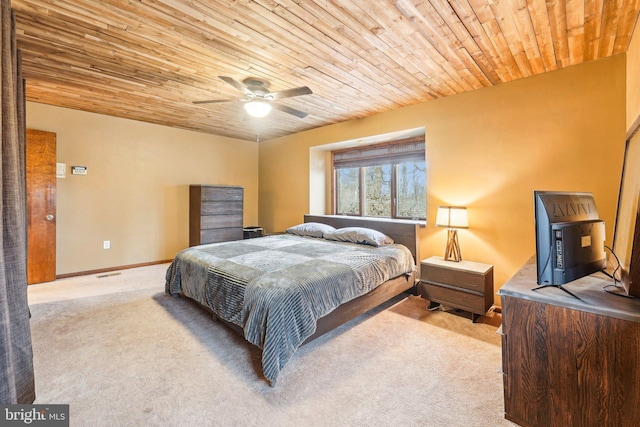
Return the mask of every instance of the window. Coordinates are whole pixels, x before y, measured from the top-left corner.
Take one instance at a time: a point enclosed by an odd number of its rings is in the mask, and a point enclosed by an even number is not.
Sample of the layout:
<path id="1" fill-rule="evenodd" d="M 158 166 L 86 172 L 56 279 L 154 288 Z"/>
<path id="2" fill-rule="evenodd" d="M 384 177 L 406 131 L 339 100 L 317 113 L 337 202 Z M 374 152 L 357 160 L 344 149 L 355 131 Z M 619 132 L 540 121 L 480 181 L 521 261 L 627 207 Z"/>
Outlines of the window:
<path id="1" fill-rule="evenodd" d="M 345 215 L 414 219 L 426 219 L 426 168 L 424 136 L 387 143 L 336 151 L 332 152 L 334 175 L 334 214 Z"/>
<path id="2" fill-rule="evenodd" d="M 360 187 L 359 168 L 343 168 L 336 170 L 337 210 L 340 214 L 355 215 L 360 215 Z"/>

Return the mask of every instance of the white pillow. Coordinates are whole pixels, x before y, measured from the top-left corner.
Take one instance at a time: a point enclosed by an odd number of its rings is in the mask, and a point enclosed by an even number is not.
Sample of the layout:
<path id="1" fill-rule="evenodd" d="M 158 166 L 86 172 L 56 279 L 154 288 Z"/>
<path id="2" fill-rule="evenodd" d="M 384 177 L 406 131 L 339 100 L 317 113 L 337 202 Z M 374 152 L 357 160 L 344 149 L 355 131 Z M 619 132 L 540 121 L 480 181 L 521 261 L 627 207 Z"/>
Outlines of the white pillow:
<path id="1" fill-rule="evenodd" d="M 345 227 L 324 234 L 324 238 L 328 240 L 339 241 L 376 246 L 376 247 L 393 244 L 394 242 L 390 237 L 379 231 L 362 227 Z"/>
<path id="2" fill-rule="evenodd" d="M 331 232 L 335 230 L 335 228 L 329 225 L 321 223 L 313 222 L 309 222 L 290 227 L 291 228 L 286 229 L 286 233 L 306 237 L 311 237 L 322 238 L 325 232 Z"/>

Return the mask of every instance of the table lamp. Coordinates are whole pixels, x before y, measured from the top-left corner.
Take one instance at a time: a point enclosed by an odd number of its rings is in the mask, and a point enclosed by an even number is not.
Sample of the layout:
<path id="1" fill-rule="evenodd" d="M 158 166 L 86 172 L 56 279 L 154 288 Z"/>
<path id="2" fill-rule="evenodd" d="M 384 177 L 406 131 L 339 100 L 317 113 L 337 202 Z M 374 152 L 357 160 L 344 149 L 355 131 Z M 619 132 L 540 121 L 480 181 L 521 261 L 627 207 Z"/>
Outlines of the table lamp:
<path id="1" fill-rule="evenodd" d="M 468 228 L 468 224 L 467 207 L 439 206 L 437 211 L 436 222 L 436 227 L 444 227 L 448 228 L 448 232 L 447 241 L 444 259 L 448 261 L 453 261 L 458 262 L 462 259 L 458 240 L 457 229 L 460 228 Z"/>

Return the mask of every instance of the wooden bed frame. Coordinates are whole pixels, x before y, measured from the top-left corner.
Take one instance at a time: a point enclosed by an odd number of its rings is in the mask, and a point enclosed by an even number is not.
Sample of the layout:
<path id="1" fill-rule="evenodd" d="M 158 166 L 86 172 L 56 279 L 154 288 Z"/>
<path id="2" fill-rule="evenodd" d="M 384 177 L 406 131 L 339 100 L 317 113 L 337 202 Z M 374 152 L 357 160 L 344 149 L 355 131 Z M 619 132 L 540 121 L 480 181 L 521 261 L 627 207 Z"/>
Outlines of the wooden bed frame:
<path id="1" fill-rule="evenodd" d="M 318 320 L 316 326 L 316 332 L 305 340 L 302 345 L 307 343 L 393 298 L 404 292 L 410 291 L 415 294 L 415 285 L 419 277 L 420 256 L 419 251 L 419 235 L 420 229 L 425 227 L 414 221 L 401 221 L 393 220 L 343 216 L 323 215 L 304 215 L 304 222 L 317 222 L 327 224 L 336 228 L 351 227 L 364 227 L 377 230 L 392 238 L 397 243 L 404 245 L 411 251 L 417 266 L 417 271 L 410 275 L 405 275 L 389 280 L 366 294 L 356 298 L 338 307 L 330 313 Z M 206 306 L 201 306 L 238 333 L 244 336 L 244 332 L 240 326 L 221 319 Z"/>
<path id="2" fill-rule="evenodd" d="M 318 319 L 316 332 L 305 341 L 303 345 L 372 309 L 402 293 L 411 290 L 419 278 L 420 254 L 419 235 L 420 225 L 413 221 L 406 221 L 330 215 L 304 215 L 304 222 L 317 222 L 327 224 L 336 228 L 351 227 L 364 227 L 377 230 L 392 238 L 397 243 L 404 245 L 411 251 L 417 266 L 417 271 L 410 276 L 401 276 L 386 282 L 368 293 L 343 304 L 324 317 Z"/>

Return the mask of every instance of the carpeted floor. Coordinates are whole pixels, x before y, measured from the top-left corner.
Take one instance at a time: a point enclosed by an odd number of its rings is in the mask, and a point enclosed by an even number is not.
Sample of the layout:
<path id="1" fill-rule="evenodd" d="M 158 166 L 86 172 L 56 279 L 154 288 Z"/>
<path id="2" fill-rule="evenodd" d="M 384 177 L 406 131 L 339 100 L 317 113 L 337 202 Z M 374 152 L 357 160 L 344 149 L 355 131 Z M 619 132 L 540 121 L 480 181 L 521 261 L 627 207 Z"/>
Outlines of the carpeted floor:
<path id="1" fill-rule="evenodd" d="M 500 317 L 481 317 L 476 324 L 471 323 L 468 313 L 426 311 L 426 302 L 418 297 L 399 298 L 300 348 L 282 372 L 274 388 L 261 376 L 260 351 L 188 300 L 164 296 L 164 276 L 167 264 L 125 270 L 106 277 L 86 276 L 29 286 L 37 400 L 38 404 L 70 403 L 71 426 L 337 426 L 485 426 L 514 425 L 503 418 L 500 336 L 496 334 Z"/>

